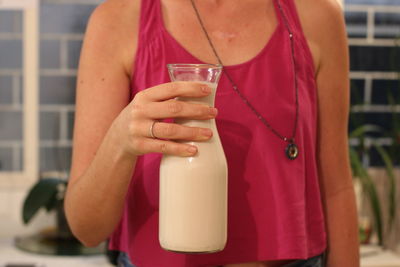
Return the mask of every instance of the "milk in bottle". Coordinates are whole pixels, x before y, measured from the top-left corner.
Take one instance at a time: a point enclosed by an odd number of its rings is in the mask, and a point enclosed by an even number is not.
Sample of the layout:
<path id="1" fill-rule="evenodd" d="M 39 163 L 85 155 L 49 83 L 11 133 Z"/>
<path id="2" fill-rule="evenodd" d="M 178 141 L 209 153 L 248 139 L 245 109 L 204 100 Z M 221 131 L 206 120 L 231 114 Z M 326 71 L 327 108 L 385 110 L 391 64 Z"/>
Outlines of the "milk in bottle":
<path id="1" fill-rule="evenodd" d="M 164 155 L 161 162 L 160 171 L 160 199 L 159 222 L 159 240 L 162 247 L 167 250 L 185 253 L 210 253 L 222 250 L 226 244 L 227 234 L 227 165 L 225 155 L 219 137 L 214 119 L 210 120 L 175 120 L 181 125 L 209 128 L 213 131 L 213 136 L 210 140 L 202 142 L 189 142 L 198 147 L 198 153 L 193 157 L 180 157 Z M 205 83 L 213 90 L 209 96 L 202 98 L 181 98 L 178 100 L 204 103 L 214 107 L 215 92 L 222 69 L 220 65 L 196 64 L 170 64 L 168 69 L 172 81 L 193 81 Z"/>

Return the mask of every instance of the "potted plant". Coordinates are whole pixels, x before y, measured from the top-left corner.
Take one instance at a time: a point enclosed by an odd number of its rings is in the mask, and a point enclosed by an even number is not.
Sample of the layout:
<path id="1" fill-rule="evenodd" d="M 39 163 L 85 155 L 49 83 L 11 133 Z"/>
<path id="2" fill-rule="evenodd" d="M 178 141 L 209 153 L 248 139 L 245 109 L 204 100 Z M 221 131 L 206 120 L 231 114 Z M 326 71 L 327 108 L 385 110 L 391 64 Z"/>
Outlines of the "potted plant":
<path id="1" fill-rule="evenodd" d="M 385 238 L 391 231 L 393 227 L 396 215 L 396 179 L 395 179 L 393 162 L 387 150 L 382 146 L 372 139 L 370 147 L 365 145 L 366 135 L 373 133 L 382 133 L 383 129 L 376 125 L 372 125 L 363 125 L 357 128 L 350 133 L 350 138 L 357 141 L 358 144 L 349 148 L 352 172 L 354 179 L 358 179 L 361 185 L 363 194 L 367 197 L 373 218 L 373 229 L 376 233 L 378 238 L 378 245 L 383 246 L 385 245 Z M 383 207 L 381 200 L 378 194 L 377 186 L 368 172 L 368 166 L 363 164 L 362 157 L 370 152 L 370 148 L 374 148 L 383 162 L 384 167 L 389 186 L 388 187 L 388 192 L 386 192 L 387 202 L 387 221 L 384 221 L 382 213 Z M 360 241 L 363 243 L 368 243 L 370 234 L 369 224 L 364 220 L 360 220 Z M 383 231 L 386 227 L 386 233 Z"/>
<path id="2" fill-rule="evenodd" d="M 64 239 L 72 239 L 74 238 L 66 221 L 63 205 L 64 195 L 66 188 L 67 182 L 65 179 L 57 178 L 45 178 L 39 180 L 30 190 L 24 202 L 23 207 L 22 216 L 24 224 L 28 224 L 32 220 L 36 214 L 41 208 L 45 208 L 47 212 L 56 211 L 57 227 L 54 233 L 57 238 Z"/>
<path id="3" fill-rule="evenodd" d="M 29 191 L 27 196 L 24 201 L 22 213 L 23 223 L 28 224 L 35 216 L 39 210 L 44 209 L 48 212 L 54 211 L 56 216 L 56 226 L 50 228 L 44 229 L 38 233 L 28 236 L 16 238 L 16 246 L 21 249 L 27 251 L 42 254 L 69 255 L 96 254 L 105 252 L 105 245 L 103 244 L 95 248 L 88 248 L 83 246 L 73 235 L 69 227 L 65 216 L 64 207 L 64 199 L 67 183 L 66 177 L 58 176 L 41 178 Z"/>

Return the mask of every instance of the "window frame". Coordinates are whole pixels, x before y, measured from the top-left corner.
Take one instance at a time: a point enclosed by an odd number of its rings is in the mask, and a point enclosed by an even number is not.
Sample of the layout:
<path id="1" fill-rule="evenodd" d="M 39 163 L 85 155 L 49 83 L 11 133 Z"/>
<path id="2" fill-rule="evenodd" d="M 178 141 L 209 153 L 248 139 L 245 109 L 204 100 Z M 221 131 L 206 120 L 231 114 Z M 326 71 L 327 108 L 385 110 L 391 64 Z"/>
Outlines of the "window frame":
<path id="1" fill-rule="evenodd" d="M 38 101 L 39 93 L 39 0 L 0 0 L 0 10 L 22 10 L 23 16 L 23 33 L 22 37 L 23 45 L 23 88 L 24 100 L 22 104 L 23 114 L 23 165 L 21 171 L 0 171 L 0 185 L 2 188 L 9 187 L 25 187 L 30 185 L 37 181 L 39 174 L 39 140 L 38 127 L 39 105 Z"/>

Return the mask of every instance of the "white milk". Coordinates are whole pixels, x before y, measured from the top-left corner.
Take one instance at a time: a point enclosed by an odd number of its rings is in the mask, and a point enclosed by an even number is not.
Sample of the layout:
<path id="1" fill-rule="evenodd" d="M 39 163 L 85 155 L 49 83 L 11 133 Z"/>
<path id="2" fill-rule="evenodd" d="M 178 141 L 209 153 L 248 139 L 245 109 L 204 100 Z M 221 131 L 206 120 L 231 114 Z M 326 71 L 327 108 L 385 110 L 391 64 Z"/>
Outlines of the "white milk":
<path id="1" fill-rule="evenodd" d="M 162 247 L 167 250 L 190 253 L 207 253 L 220 251 L 225 247 L 227 236 L 227 165 L 225 156 L 216 127 L 215 120 L 181 120 L 177 122 L 183 125 L 210 128 L 213 132 L 213 137 L 207 142 L 189 142 L 199 148 L 196 157 L 179 157 L 164 155 L 161 162 L 160 171 L 160 199 L 159 222 L 159 240 Z M 206 84 L 213 89 L 213 93 L 207 97 L 199 99 L 192 99 L 186 98 L 180 100 L 205 103 L 214 107 L 216 84 Z"/>

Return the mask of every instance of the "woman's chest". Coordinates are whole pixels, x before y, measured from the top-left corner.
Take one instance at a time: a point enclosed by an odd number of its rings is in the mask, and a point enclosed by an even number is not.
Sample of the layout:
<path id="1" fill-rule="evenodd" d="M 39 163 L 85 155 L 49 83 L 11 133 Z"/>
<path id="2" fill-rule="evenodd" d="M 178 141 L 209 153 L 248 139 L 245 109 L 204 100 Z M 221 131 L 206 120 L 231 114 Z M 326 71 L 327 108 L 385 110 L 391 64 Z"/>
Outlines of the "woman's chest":
<path id="1" fill-rule="evenodd" d="M 221 59 L 224 65 L 236 65 L 250 60 L 256 56 L 267 44 L 278 26 L 278 20 L 275 8 L 272 0 L 268 1 L 232 1 L 219 6 L 207 4 L 208 1 L 195 1 L 194 6 L 190 0 L 184 1 L 177 1 L 163 0 L 161 9 L 162 15 L 162 22 L 169 33 L 179 44 L 195 57 L 204 62 L 217 63 L 216 58 L 208 41 L 205 32 L 206 31 L 210 38 L 214 47 Z"/>

